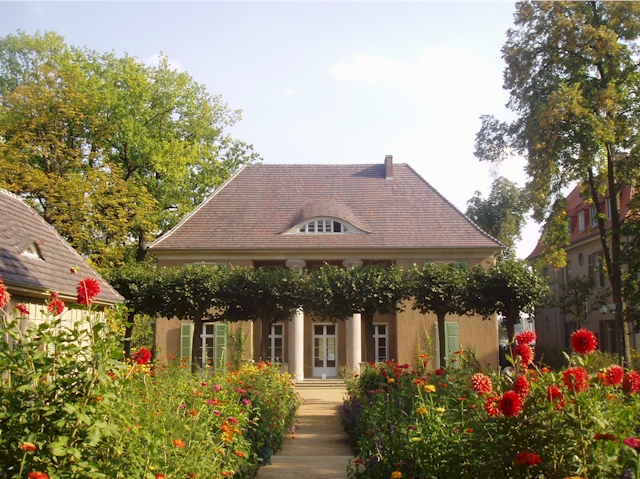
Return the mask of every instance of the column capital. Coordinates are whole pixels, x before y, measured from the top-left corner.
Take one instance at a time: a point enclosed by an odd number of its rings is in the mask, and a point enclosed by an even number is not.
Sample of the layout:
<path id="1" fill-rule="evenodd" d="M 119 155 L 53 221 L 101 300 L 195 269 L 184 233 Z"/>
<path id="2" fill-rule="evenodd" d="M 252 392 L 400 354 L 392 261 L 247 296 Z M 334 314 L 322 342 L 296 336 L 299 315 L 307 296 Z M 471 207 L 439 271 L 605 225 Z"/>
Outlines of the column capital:
<path id="1" fill-rule="evenodd" d="M 363 265 L 363 261 L 361 259 L 357 258 L 345 258 L 343 262 L 343 266 L 346 268 L 350 268 Z"/>
<path id="2" fill-rule="evenodd" d="M 284 265 L 288 268 L 299 269 L 303 269 L 306 265 L 306 261 L 303 259 L 287 259 Z"/>

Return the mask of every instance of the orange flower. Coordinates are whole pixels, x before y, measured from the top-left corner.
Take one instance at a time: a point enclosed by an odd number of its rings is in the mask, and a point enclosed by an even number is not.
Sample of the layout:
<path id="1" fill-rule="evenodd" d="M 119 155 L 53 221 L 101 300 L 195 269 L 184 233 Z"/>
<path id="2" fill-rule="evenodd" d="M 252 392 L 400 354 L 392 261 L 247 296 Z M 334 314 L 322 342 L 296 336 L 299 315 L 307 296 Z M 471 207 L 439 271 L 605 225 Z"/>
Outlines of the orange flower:
<path id="1" fill-rule="evenodd" d="M 193 478 L 197 478 L 197 473 L 190 473 L 189 472 L 188 477 Z"/>
<path id="2" fill-rule="evenodd" d="M 38 471 L 33 472 L 29 473 L 27 477 L 30 479 L 49 479 L 49 477 L 46 473 Z"/>
<path id="3" fill-rule="evenodd" d="M 184 448 L 185 444 L 183 440 L 179 439 L 174 439 L 173 442 L 174 446 L 178 448 Z"/>
<path id="4" fill-rule="evenodd" d="M 155 474 L 155 479 L 164 479 L 165 477 L 165 475 L 163 474 Z"/>
<path id="5" fill-rule="evenodd" d="M 235 451 L 235 455 L 241 458 L 242 458 L 246 457 L 244 453 L 245 452 L 239 451 Z"/>
<path id="6" fill-rule="evenodd" d="M 198 411 L 195 409 L 191 409 L 189 412 L 189 414 L 193 416 L 197 416 L 198 415 Z"/>
<path id="7" fill-rule="evenodd" d="M 19 445 L 19 449 L 26 451 L 34 451 L 37 449 L 35 445 L 32 443 L 28 442 L 24 442 Z"/>

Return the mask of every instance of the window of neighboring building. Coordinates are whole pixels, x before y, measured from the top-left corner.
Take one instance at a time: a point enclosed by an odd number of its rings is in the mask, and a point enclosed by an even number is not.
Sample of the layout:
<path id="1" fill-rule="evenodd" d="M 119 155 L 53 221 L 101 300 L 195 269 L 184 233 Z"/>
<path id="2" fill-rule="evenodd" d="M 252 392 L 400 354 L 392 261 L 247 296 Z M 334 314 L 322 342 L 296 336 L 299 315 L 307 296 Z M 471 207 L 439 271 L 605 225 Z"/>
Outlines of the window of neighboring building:
<path id="1" fill-rule="evenodd" d="M 374 324 L 375 357 L 375 362 L 386 362 L 388 359 L 388 338 L 387 334 L 388 330 L 388 324 Z"/>
<path id="2" fill-rule="evenodd" d="M 586 227 L 585 218 L 585 210 L 582 210 L 578 212 L 578 227 L 579 231 L 584 231 Z"/>
<path id="3" fill-rule="evenodd" d="M 611 198 L 609 197 L 608 196 L 605 200 L 606 219 L 609 220 L 610 220 L 612 216 L 611 207 Z"/>
<path id="4" fill-rule="evenodd" d="M 592 279 L 595 287 L 601 287 L 605 286 L 605 277 L 603 264 L 602 257 L 602 251 L 588 255 L 588 274 Z"/>
<path id="5" fill-rule="evenodd" d="M 597 212 L 596 207 L 593 205 L 589 207 L 590 223 L 591 227 L 593 227 L 597 226 Z"/>
<path id="6" fill-rule="evenodd" d="M 269 335 L 269 346 L 268 355 L 271 362 L 275 363 L 279 363 L 283 362 L 283 355 L 284 333 L 284 326 L 282 323 L 278 323 L 271 326 L 271 331 Z"/>
<path id="7" fill-rule="evenodd" d="M 572 225 L 572 216 L 569 216 L 567 220 L 567 222 L 568 234 L 571 235 L 572 233 L 573 228 Z"/>
<path id="8" fill-rule="evenodd" d="M 299 228 L 299 233 L 349 233 L 350 231 L 347 225 L 339 221 L 330 219 L 315 219 L 306 223 Z"/>
<path id="9" fill-rule="evenodd" d="M 604 352 L 617 353 L 618 335 L 615 320 L 601 320 L 599 324 L 599 330 L 598 345 L 600 350 Z"/>
<path id="10" fill-rule="evenodd" d="M 36 243 L 31 243 L 23 252 L 22 254 L 24 255 L 32 258 L 43 259 L 39 249 Z"/>
<path id="11" fill-rule="evenodd" d="M 569 259 L 566 263 L 566 275 L 567 279 L 571 278 L 572 271 L 571 268 L 571 262 Z"/>

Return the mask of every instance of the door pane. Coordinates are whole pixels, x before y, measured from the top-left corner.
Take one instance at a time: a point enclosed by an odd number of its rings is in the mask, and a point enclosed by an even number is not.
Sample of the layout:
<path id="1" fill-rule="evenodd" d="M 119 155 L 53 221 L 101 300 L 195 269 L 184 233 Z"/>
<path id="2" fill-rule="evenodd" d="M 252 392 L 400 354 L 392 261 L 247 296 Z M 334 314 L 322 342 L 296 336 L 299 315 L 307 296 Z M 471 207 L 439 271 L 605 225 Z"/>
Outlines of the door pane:
<path id="1" fill-rule="evenodd" d="M 317 335 L 323 335 L 323 328 L 325 328 L 321 325 L 315 325 L 314 328 L 314 334 Z"/>
<path id="2" fill-rule="evenodd" d="M 335 338 L 333 337 L 326 338 L 327 344 L 327 362 L 326 367 L 335 367 L 336 363 Z"/>
<path id="3" fill-rule="evenodd" d="M 324 342 L 323 338 L 314 338 L 314 361 L 315 367 L 324 367 Z"/>
<path id="4" fill-rule="evenodd" d="M 324 327 L 326 328 L 326 334 L 329 335 L 335 335 L 335 325 L 328 325 Z"/>

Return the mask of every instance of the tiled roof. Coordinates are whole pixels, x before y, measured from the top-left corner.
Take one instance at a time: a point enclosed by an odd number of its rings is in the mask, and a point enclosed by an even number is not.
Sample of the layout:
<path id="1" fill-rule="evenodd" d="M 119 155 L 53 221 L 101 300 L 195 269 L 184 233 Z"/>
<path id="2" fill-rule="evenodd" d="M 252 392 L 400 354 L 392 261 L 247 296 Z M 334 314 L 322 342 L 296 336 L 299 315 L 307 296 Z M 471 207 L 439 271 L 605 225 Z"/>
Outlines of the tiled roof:
<path id="1" fill-rule="evenodd" d="M 171 231 L 151 245 L 151 251 L 184 250 L 243 250 L 254 251 L 326 249 L 483 248 L 499 250 L 503 245 L 483 232 L 408 166 L 404 164 L 394 164 L 394 179 L 386 179 L 384 164 L 353 165 L 277 165 L 255 164 L 246 166 Z M 346 220 L 364 232 L 360 234 L 283 234 L 304 220 L 322 216 Z"/>
<path id="2" fill-rule="evenodd" d="M 571 224 L 572 230 L 569 241 L 569 245 L 581 242 L 588 238 L 599 235 L 598 227 L 591 227 L 590 209 L 590 205 L 586 203 L 580 194 L 580 187 L 576 186 L 567 197 L 566 213 L 571 216 Z M 620 217 L 625 218 L 629 210 L 629 203 L 631 199 L 631 190 L 625 187 L 620 194 Z M 533 260 L 539 257 L 542 253 L 544 248 L 542 244 L 542 235 L 533 251 L 527 257 L 528 260 Z M 581 231 L 578 227 L 578 222 L 577 217 L 579 212 L 584 210 L 586 228 Z M 604 202 L 609 196 L 608 191 L 602 198 L 602 202 L 601 206 L 604 211 Z M 611 220 L 607 220 L 606 225 L 607 230 L 611 227 Z"/>
<path id="3" fill-rule="evenodd" d="M 83 259 L 40 215 L 17 196 L 0 188 L 0 276 L 5 284 L 43 294 L 47 290 L 59 292 L 62 297 L 75 298 L 77 293 L 76 289 L 79 280 L 86 277 L 93 277 L 100 282 L 101 292 L 96 299 L 96 303 L 109 304 L 123 301 L 122 297 L 97 273 Z M 23 254 L 33 243 L 41 257 Z M 78 268 L 77 274 L 72 274 L 70 269 L 75 266 Z"/>

